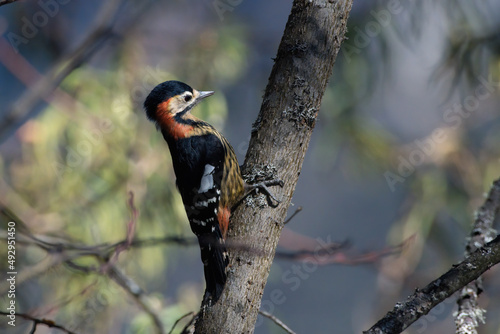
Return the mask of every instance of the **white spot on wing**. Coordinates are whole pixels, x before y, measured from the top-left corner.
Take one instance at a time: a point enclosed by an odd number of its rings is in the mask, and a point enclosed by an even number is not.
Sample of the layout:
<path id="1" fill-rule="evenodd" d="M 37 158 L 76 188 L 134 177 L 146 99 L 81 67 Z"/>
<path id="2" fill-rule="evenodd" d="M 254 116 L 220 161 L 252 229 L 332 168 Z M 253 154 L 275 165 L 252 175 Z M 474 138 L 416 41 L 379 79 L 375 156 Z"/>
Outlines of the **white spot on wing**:
<path id="1" fill-rule="evenodd" d="M 205 166 L 203 175 L 200 183 L 200 187 L 199 188 L 198 193 L 204 193 L 213 188 L 214 184 L 213 177 L 213 173 L 215 169 L 215 167 L 209 164 L 206 164 Z"/>
<path id="2" fill-rule="evenodd" d="M 206 226 L 206 222 L 204 221 L 199 220 L 197 219 L 193 219 L 192 222 L 198 225 L 205 226 Z"/>

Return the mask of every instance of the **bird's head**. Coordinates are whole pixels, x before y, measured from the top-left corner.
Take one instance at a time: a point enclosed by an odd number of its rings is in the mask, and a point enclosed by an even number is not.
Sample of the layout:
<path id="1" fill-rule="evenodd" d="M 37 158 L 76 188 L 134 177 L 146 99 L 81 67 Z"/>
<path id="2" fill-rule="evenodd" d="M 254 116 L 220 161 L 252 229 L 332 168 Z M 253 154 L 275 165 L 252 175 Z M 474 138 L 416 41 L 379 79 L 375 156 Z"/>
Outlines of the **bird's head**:
<path id="1" fill-rule="evenodd" d="M 186 114 L 197 104 L 203 99 L 214 94 L 214 91 L 198 91 L 186 84 L 178 81 L 166 81 L 156 86 L 150 93 L 143 104 L 148 118 L 152 121 L 158 122 L 164 118 L 171 118 L 177 116 L 181 117 Z"/>

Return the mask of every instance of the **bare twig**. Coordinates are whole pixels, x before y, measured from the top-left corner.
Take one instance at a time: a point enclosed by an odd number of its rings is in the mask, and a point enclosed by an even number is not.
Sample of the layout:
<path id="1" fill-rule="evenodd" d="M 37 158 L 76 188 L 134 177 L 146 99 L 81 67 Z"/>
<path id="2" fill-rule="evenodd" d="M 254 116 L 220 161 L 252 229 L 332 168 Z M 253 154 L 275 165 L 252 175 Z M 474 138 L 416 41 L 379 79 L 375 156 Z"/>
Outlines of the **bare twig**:
<path id="1" fill-rule="evenodd" d="M 260 314 L 265 317 L 266 317 L 271 320 L 277 325 L 283 329 L 286 332 L 290 334 L 297 334 L 292 330 L 282 321 L 272 314 L 262 310 L 259 310 L 259 314 Z"/>
<path id="2" fill-rule="evenodd" d="M 82 245 L 70 240 L 40 235 L 34 235 L 27 229 L 18 235 L 17 244 L 35 245 L 53 255 L 62 252 L 72 252 L 76 253 L 61 260 L 57 264 L 64 263 L 73 268 L 82 271 L 86 271 L 72 261 L 81 256 L 94 256 L 98 258 L 107 259 L 112 258 L 109 262 L 114 263 L 117 256 L 121 251 L 132 248 L 152 247 L 167 244 L 175 244 L 183 246 L 193 246 L 199 244 L 195 238 L 179 236 L 171 236 L 155 237 L 144 239 L 134 239 L 138 213 L 133 201 L 133 193 L 129 193 L 128 205 L 132 216 L 128 224 L 125 239 L 115 243 L 105 243 L 93 245 Z M 349 244 L 345 242 L 331 242 L 328 237 L 324 240 L 320 238 L 312 238 L 295 232 L 285 227 L 278 245 L 287 251 L 279 251 L 275 252 L 275 257 L 296 261 L 313 261 L 320 265 L 340 264 L 347 265 L 356 265 L 374 262 L 383 257 L 400 252 L 405 247 L 412 241 L 412 236 L 398 245 L 375 251 L 371 251 L 360 254 L 348 254 L 342 251 L 348 248 Z M 260 255 L 265 255 L 259 250 L 249 248 L 246 242 L 235 240 L 227 240 L 227 246 L 234 250 L 244 250 Z M 298 207 L 290 217 L 288 221 L 301 212 L 302 208 Z M 15 220 L 25 225 L 17 216 Z M 0 230 L 0 237 L 7 232 Z"/>
<path id="3" fill-rule="evenodd" d="M 366 334 L 400 333 L 423 315 L 427 314 L 430 310 L 470 282 L 476 279 L 487 270 L 500 262 L 500 235 L 492 241 L 488 243 L 482 248 L 478 249 L 462 262 L 453 266 L 450 270 L 440 277 L 430 283 L 422 289 L 418 289 L 403 303 L 397 303 L 394 309 L 367 331 Z"/>
<path id="4" fill-rule="evenodd" d="M 426 314 L 434 307 L 460 289 L 462 289 L 459 299 L 459 311 L 456 318 L 457 332 L 462 328 L 474 331 L 482 317 L 482 310 L 478 311 L 476 298 L 481 289 L 480 284 L 474 283 L 483 273 L 494 265 L 500 262 L 500 235 L 495 238 L 496 233 L 492 227 L 500 209 L 500 180 L 496 180 L 493 185 L 485 202 L 478 212 L 470 239 L 466 249 L 466 259 L 459 264 L 453 267 L 446 273 L 421 290 L 417 289 L 404 303 L 397 303 L 393 310 L 365 333 L 375 334 L 388 333 L 400 333 L 420 317 Z M 468 288 L 472 290 L 470 294 Z"/>
<path id="5" fill-rule="evenodd" d="M 94 245 L 85 245 L 77 244 L 71 241 L 63 240 L 46 236 L 36 236 L 29 233 L 19 233 L 17 243 L 20 244 L 37 246 L 50 254 L 51 258 L 41 262 L 34 267 L 25 270 L 33 273 L 33 269 L 45 263 L 40 270 L 36 270 L 37 275 L 43 273 L 45 269 L 64 263 L 74 269 L 85 271 L 85 268 L 77 266 L 73 261 L 80 257 L 87 256 L 93 256 L 99 259 L 112 259 L 106 262 L 114 264 L 119 253 L 130 248 L 136 248 L 153 247 L 166 244 L 175 244 L 183 246 L 193 246 L 198 244 L 195 238 L 178 236 L 171 236 L 155 237 L 144 239 L 131 239 L 132 228 L 129 221 L 127 228 L 127 238 L 115 243 L 105 243 Z M 345 265 L 357 265 L 375 262 L 383 257 L 398 253 L 414 239 L 409 238 L 398 245 L 360 254 L 348 254 L 344 252 L 349 246 L 348 242 L 336 243 L 320 243 L 315 239 L 302 236 L 301 242 L 295 242 L 300 247 L 289 251 L 277 251 L 274 257 L 294 261 L 312 261 L 320 265 L 340 264 Z M 244 243 L 233 240 L 228 240 L 227 245 L 232 249 L 242 249 L 262 255 L 258 249 L 251 249 Z M 0 231 L 0 237 L 5 234 L 5 231 Z M 4 286 L 0 282 L 0 293 Z M 292 231 L 283 233 L 295 235 Z M 97 268 L 91 268 L 91 272 Z M 26 278 L 32 278 L 33 274 Z"/>
<path id="6" fill-rule="evenodd" d="M 129 193 L 129 199 L 128 204 L 131 215 L 131 218 L 127 226 L 127 233 L 126 244 L 129 248 L 135 235 L 135 232 L 137 224 L 138 211 L 134 203 L 134 194 L 131 190 Z"/>
<path id="7" fill-rule="evenodd" d="M 292 252 L 277 251 L 274 257 L 297 261 L 305 261 L 321 265 L 339 264 L 346 265 L 358 265 L 376 262 L 382 258 L 387 256 L 399 253 L 413 242 L 415 236 L 411 236 L 396 246 L 388 246 L 380 250 L 374 250 L 358 254 L 354 253 L 350 254 L 346 252 L 350 245 L 347 241 L 339 243 L 325 242 L 320 239 L 315 239 L 300 235 L 289 230 L 283 230 L 283 242 L 287 236 L 290 240 L 283 246 L 280 241 L 280 246 L 285 248 L 289 247 L 293 244 Z"/>
<path id="8" fill-rule="evenodd" d="M 75 301 L 80 297 L 85 299 L 85 295 L 86 295 L 91 291 L 96 288 L 98 282 L 95 279 L 93 282 L 84 287 L 78 292 L 72 295 L 65 297 L 51 305 L 45 306 L 41 306 L 34 309 L 31 312 L 35 314 L 50 314 L 57 311 Z"/>
<path id="9" fill-rule="evenodd" d="M 181 334 L 194 334 L 195 330 L 195 325 L 197 321 L 199 318 L 200 313 L 199 312 L 195 314 L 195 315 L 185 326 L 181 332 Z"/>
<path id="10" fill-rule="evenodd" d="M 161 334 L 165 333 L 162 323 L 159 316 L 153 308 L 152 309 L 147 300 L 147 295 L 143 289 L 130 277 L 125 274 L 117 267 L 115 265 L 96 255 L 99 260 L 103 262 L 100 268 L 91 266 L 82 266 L 75 263 L 71 260 L 67 260 L 66 264 L 72 268 L 86 273 L 95 272 L 108 275 L 111 279 L 126 291 L 143 310 L 147 314 L 148 314 L 153 321 L 156 333 Z"/>
<path id="11" fill-rule="evenodd" d="M 56 254 L 51 254 L 42 260 L 32 266 L 23 269 L 23 271 L 19 272 L 16 278 L 16 283 L 20 284 L 36 277 L 42 275 L 52 269 L 53 269 L 62 264 L 80 257 L 83 255 L 79 254 L 71 254 L 73 255 L 58 253 L 54 253 Z M 4 294 L 9 288 L 8 282 L 2 281 L 0 284 L 0 294 Z"/>
<path id="12" fill-rule="evenodd" d="M 155 327 L 156 333 L 161 334 L 166 334 L 161 321 L 158 314 L 153 310 L 147 301 L 147 296 L 142 288 L 130 277 L 126 275 L 114 265 L 110 264 L 108 267 L 108 272 L 109 276 L 129 294 L 135 301 L 150 317 L 153 321 Z"/>
<path id="13" fill-rule="evenodd" d="M 15 2 L 19 1 L 17 0 L 3 0 L 1 1 L 0 2 L 0 6 L 1 6 Z"/>
<path id="14" fill-rule="evenodd" d="M 39 319 L 32 316 L 28 314 L 20 313 L 16 313 L 16 316 L 23 318 L 27 320 L 33 321 L 34 324 L 31 332 L 34 333 L 34 328 L 36 331 L 36 327 L 38 324 L 42 324 L 50 328 L 54 328 L 63 331 L 64 333 L 71 334 L 77 334 L 74 332 L 69 330 L 62 326 L 55 323 L 54 321 L 46 319 Z M 7 315 L 8 317 L 9 313 L 8 312 L 0 311 L 1 316 L 2 315 Z"/>
<path id="15" fill-rule="evenodd" d="M 12 106 L 0 123 L 0 133 L 6 134 L 11 125 L 16 123 L 30 112 L 39 100 L 51 94 L 67 76 L 86 61 L 102 46 L 104 41 L 111 35 L 112 28 L 115 20 L 113 18 L 120 5 L 122 0 L 114 0 L 103 3 L 102 8 L 95 21 L 94 28 L 77 48 L 71 53 L 63 57 L 42 77 L 22 94 Z"/>
<path id="16" fill-rule="evenodd" d="M 493 183 L 492 187 L 485 202 L 477 213 L 473 228 L 470 236 L 467 241 L 465 256 L 466 257 L 492 240 L 496 237 L 497 232 L 493 227 L 494 221 L 498 214 L 500 207 L 500 179 Z M 463 287 L 457 299 L 458 309 L 455 315 L 456 334 L 476 334 L 478 325 L 485 322 L 484 314 L 485 312 L 478 304 L 478 297 L 482 291 L 482 280 L 481 277 Z"/>
<path id="17" fill-rule="evenodd" d="M 283 224 L 285 225 L 289 223 L 295 216 L 303 210 L 303 209 L 300 205 L 291 216 L 286 220 L 285 220 Z"/>
<path id="18" fill-rule="evenodd" d="M 192 310 L 191 312 L 189 312 L 185 314 L 176 320 L 173 325 L 171 329 L 168 334 L 172 334 L 175 328 L 180 321 L 185 318 L 192 315 L 196 315 L 195 314 Z"/>
<path id="19" fill-rule="evenodd" d="M 118 258 L 119 253 L 129 248 L 132 243 L 133 238 L 135 234 L 135 230 L 137 222 L 138 212 L 134 204 L 134 195 L 130 191 L 128 205 L 131 212 L 131 217 L 127 225 L 126 238 L 124 241 L 118 244 L 111 258 L 98 253 L 94 255 L 103 263 L 99 269 L 99 272 L 106 274 L 129 294 L 135 301 L 150 317 L 153 321 L 156 333 L 161 334 L 165 333 L 163 326 L 158 314 L 153 310 L 147 301 L 147 296 L 143 289 L 130 277 L 124 274 L 115 264 Z M 68 261 L 68 264 L 72 266 L 73 268 L 87 272 L 91 270 L 96 270 L 96 268 L 80 266 Z"/>
<path id="20" fill-rule="evenodd" d="M 131 213 L 131 218 L 127 224 L 126 238 L 121 242 L 111 245 L 105 244 L 91 247 L 87 246 L 76 246 L 67 241 L 47 241 L 32 234 L 28 231 L 24 234 L 20 234 L 19 243 L 33 244 L 48 252 L 49 255 L 44 262 L 49 262 L 42 266 L 42 270 L 33 271 L 33 267 L 25 270 L 18 275 L 18 281 L 22 282 L 22 278 L 35 272 L 38 274 L 45 272 L 45 269 L 65 263 L 72 268 L 86 273 L 95 272 L 108 275 L 111 279 L 124 289 L 135 301 L 152 319 L 157 333 L 161 334 L 165 333 L 162 323 L 157 313 L 152 309 L 147 301 L 147 296 L 143 290 L 134 280 L 123 273 L 115 265 L 118 254 L 122 251 L 127 249 L 132 245 L 137 221 L 138 212 L 133 201 L 133 195 L 131 192 L 128 203 Z M 100 267 L 96 266 L 80 266 L 73 261 L 80 256 L 93 256 L 101 263 Z M 32 328 L 36 330 L 36 322 Z"/>
<path id="21" fill-rule="evenodd" d="M 19 239 L 15 241 L 17 244 L 30 245 L 36 246 L 48 252 L 53 252 L 58 249 L 68 251 L 77 251 L 82 252 L 82 255 L 92 255 L 98 253 L 111 255 L 117 247 L 126 243 L 126 239 L 113 243 L 104 243 L 93 245 L 83 245 L 73 241 L 44 235 L 31 235 L 33 234 L 22 232 L 24 233 L 19 233 Z M 177 244 L 183 246 L 199 245 L 195 238 L 179 236 L 164 236 L 162 237 L 153 237 L 145 239 L 134 239 L 130 244 L 130 248 L 135 248 L 152 247 L 164 244 Z M 6 230 L 0 230 L 0 237 L 6 236 Z"/>
<path id="22" fill-rule="evenodd" d="M 134 201 L 134 193 L 130 190 L 128 204 L 131 215 L 131 217 L 127 225 L 126 236 L 125 240 L 124 240 L 117 245 L 111 258 L 109 261 L 110 264 L 114 264 L 118 259 L 119 254 L 123 251 L 129 249 L 132 244 L 135 234 L 137 223 L 138 211 L 135 206 Z"/>

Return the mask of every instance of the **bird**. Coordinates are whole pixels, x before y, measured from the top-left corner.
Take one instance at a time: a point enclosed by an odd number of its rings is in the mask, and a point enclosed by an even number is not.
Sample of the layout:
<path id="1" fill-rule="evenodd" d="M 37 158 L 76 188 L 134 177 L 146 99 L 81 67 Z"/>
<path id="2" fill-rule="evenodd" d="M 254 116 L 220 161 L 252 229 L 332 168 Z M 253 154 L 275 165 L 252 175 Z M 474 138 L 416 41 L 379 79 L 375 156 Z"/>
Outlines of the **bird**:
<path id="1" fill-rule="evenodd" d="M 246 196 L 257 188 L 263 189 L 264 194 L 279 204 L 278 200 L 268 191 L 267 186 L 277 185 L 284 186 L 281 180 L 272 180 L 253 185 L 247 185 L 243 179 L 234 149 L 225 137 L 211 125 L 190 113 L 196 105 L 206 98 L 214 94 L 214 91 L 199 91 L 180 81 L 170 80 L 159 84 L 153 88 L 145 100 L 144 107 L 148 119 L 154 123 L 163 136 L 170 150 L 176 181 L 192 231 L 197 237 L 201 252 L 206 287 L 203 299 L 210 304 L 216 303 L 222 294 L 227 278 L 226 268 L 229 262 L 225 241 L 232 209 Z"/>

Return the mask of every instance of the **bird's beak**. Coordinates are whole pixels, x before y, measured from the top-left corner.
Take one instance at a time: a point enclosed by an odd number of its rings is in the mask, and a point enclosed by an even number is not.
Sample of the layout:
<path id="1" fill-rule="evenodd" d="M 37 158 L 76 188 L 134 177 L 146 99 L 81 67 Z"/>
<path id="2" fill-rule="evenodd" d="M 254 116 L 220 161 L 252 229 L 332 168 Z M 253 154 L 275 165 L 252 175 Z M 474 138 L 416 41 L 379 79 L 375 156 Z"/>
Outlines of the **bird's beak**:
<path id="1" fill-rule="evenodd" d="M 197 99 L 198 101 L 210 96 L 214 94 L 214 91 L 199 91 L 199 95 Z"/>

